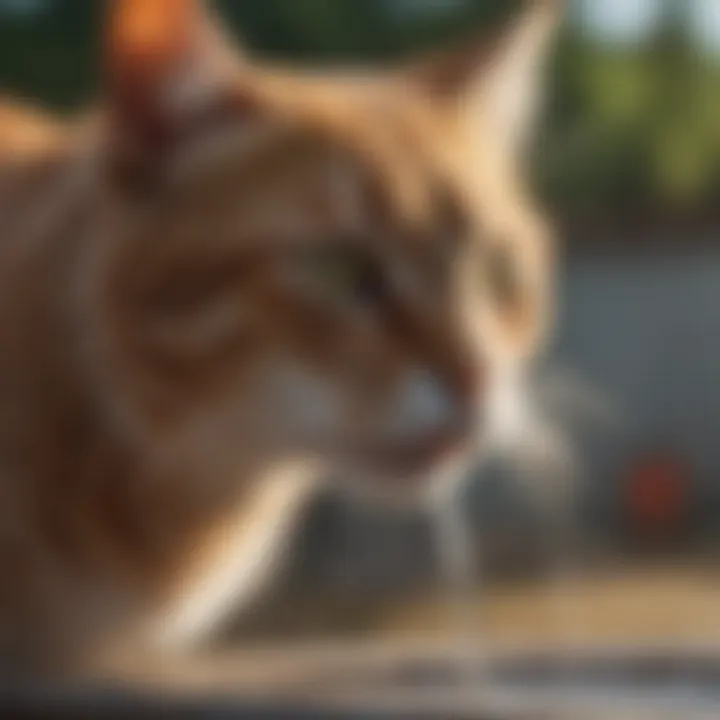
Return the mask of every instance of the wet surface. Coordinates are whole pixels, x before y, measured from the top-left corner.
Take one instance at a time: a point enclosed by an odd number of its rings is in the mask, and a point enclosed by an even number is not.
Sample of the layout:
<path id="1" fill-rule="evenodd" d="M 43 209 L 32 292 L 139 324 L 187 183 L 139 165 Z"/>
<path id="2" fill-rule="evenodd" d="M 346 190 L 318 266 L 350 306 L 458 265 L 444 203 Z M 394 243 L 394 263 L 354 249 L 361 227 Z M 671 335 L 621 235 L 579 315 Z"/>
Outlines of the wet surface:
<path id="1" fill-rule="evenodd" d="M 659 649 L 595 649 L 558 652 L 545 649 L 506 652 L 487 657 L 465 657 L 462 662 L 449 649 L 373 648 L 357 646 L 312 653 L 276 650 L 265 654 L 228 657 L 223 663 L 156 668 L 154 674 L 146 673 L 142 682 L 134 678 L 97 685 L 94 690 L 5 692 L 0 698 L 0 717 L 46 718 L 252 718 L 274 720 L 310 719 L 421 720 L 714 720 L 720 717 L 720 653 L 701 650 L 670 651 Z"/>

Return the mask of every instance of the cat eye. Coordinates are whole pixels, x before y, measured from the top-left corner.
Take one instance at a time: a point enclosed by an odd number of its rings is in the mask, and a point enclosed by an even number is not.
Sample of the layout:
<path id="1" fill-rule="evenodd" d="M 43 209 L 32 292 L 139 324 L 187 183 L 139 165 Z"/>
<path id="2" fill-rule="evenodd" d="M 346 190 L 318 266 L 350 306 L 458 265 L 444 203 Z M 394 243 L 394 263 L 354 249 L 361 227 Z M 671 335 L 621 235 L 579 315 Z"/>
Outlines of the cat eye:
<path id="1" fill-rule="evenodd" d="M 484 281 L 487 282 L 489 291 L 493 299 L 502 310 L 512 311 L 520 301 L 522 293 L 522 284 L 517 259 L 513 248 L 506 244 L 496 244 L 483 256 L 484 270 L 483 268 Z"/>
<path id="2" fill-rule="evenodd" d="M 381 300 L 386 293 L 385 275 L 379 261 L 366 249 L 354 245 L 335 243 L 315 247 L 303 253 L 300 265 L 306 280 L 310 280 L 314 289 L 330 295 L 333 300 L 348 301 L 365 304 L 373 304 Z"/>

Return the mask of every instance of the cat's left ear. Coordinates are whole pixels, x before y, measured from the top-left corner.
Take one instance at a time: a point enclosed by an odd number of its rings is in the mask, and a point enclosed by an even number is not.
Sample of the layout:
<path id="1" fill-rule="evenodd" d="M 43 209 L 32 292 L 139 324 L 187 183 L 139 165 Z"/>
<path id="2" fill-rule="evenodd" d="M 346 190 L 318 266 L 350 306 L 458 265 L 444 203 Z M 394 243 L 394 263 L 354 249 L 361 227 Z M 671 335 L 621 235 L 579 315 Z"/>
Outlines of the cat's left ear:
<path id="1" fill-rule="evenodd" d="M 237 79 L 238 69 L 244 65 L 243 53 L 226 38 L 217 20 L 202 0 L 112 0 L 106 44 L 106 106 L 112 151 L 126 166 L 149 165 L 160 155 L 170 152 L 186 130 L 205 115 L 209 115 L 230 96 L 229 90 Z"/>
<path id="2" fill-rule="evenodd" d="M 503 30 L 471 43 L 457 51 L 436 57 L 411 69 L 412 81 L 418 83 L 438 101 L 454 103 L 466 120 L 479 126 L 491 137 L 494 145 L 514 157 L 521 156 L 536 124 L 544 95 L 544 71 L 554 39 L 561 23 L 565 7 L 565 0 L 526 0 L 524 11 L 513 19 Z"/>

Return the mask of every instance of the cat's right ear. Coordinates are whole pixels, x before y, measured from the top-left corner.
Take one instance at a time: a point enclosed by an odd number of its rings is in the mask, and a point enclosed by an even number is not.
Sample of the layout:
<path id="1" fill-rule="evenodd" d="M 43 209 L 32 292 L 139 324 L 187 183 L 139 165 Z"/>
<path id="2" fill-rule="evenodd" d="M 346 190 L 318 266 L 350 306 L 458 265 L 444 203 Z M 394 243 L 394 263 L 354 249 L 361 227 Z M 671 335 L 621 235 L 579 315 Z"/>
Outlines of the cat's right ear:
<path id="1" fill-rule="evenodd" d="M 154 168 L 178 150 L 180 144 L 187 141 L 188 129 L 198 126 L 231 103 L 241 104 L 237 91 L 238 71 L 245 66 L 244 54 L 225 37 L 218 22 L 202 0 L 113 0 L 107 31 L 106 52 L 106 104 L 110 149 L 115 168 L 139 174 L 151 175 Z"/>
<path id="2" fill-rule="evenodd" d="M 500 152 L 510 160 L 524 159 L 527 143 L 536 127 L 545 95 L 545 73 L 554 43 L 565 17 L 568 0 L 525 0 L 523 11 L 501 29 L 448 53 L 444 53 L 412 68 L 407 77 L 426 92 L 437 103 L 453 109 L 472 131 L 485 133 Z"/>

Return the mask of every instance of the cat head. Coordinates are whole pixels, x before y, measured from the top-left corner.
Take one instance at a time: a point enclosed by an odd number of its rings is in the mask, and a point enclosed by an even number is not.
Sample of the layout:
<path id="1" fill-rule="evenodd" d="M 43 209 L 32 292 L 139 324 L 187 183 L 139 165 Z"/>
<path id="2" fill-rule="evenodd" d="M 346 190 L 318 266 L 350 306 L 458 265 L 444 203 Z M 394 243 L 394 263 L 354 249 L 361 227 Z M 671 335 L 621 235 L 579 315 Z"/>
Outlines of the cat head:
<path id="1" fill-rule="evenodd" d="M 117 0 L 109 31 L 103 153 L 117 212 L 111 235 L 94 253 L 96 340 L 117 401 L 150 444 L 169 449 L 188 463 L 200 457 L 227 458 L 230 467 L 242 457 L 319 459 L 374 482 L 411 485 L 475 443 L 487 422 L 487 400 L 498 366 L 531 357 L 547 330 L 551 260 L 546 228 L 522 189 L 523 149 L 536 116 L 543 63 L 558 13 L 557 2 L 535 2 L 508 28 L 487 42 L 393 71 L 317 73 L 285 70 L 252 61 L 226 39 L 206 7 L 196 0 Z"/>

